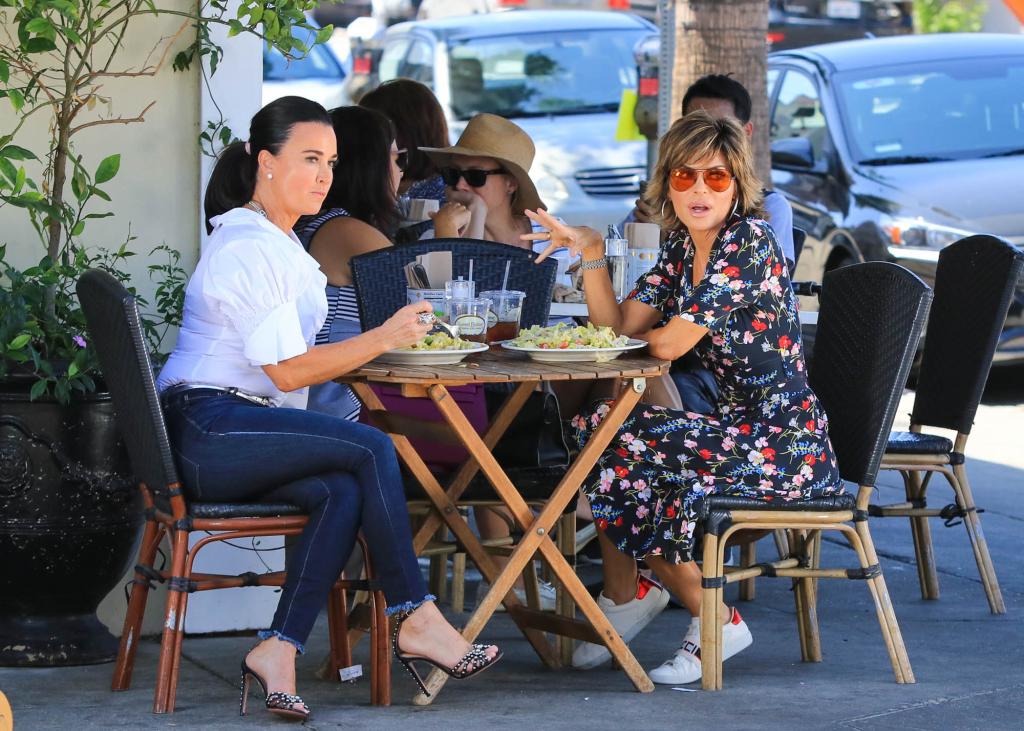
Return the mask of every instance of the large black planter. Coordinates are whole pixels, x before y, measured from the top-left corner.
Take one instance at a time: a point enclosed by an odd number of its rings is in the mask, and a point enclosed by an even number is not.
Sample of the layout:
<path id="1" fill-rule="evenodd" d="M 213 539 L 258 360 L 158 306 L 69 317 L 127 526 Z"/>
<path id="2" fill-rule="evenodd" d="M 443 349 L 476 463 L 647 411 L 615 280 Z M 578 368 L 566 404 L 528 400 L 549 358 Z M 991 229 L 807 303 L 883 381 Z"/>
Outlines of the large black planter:
<path id="1" fill-rule="evenodd" d="M 117 640 L 96 617 L 96 607 L 124 575 L 133 557 L 141 526 L 141 511 L 125 451 L 117 436 L 112 402 L 107 394 L 90 394 L 63 406 L 51 400 L 30 401 L 25 383 L 0 382 L 0 666 L 58 666 L 108 662 L 116 656 Z"/>

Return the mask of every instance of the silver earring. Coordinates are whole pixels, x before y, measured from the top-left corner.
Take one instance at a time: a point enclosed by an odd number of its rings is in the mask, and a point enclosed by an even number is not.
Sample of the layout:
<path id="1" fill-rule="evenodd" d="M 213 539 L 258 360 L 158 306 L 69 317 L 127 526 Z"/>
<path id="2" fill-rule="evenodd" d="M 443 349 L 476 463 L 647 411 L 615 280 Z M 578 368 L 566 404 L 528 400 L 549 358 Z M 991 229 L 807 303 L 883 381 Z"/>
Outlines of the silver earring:
<path id="1" fill-rule="evenodd" d="M 731 217 L 736 215 L 738 210 L 738 197 L 734 200 L 734 204 L 730 218 Z"/>
<path id="2" fill-rule="evenodd" d="M 274 179 L 273 178 L 272 172 L 267 174 L 267 179 L 270 180 Z"/>
<path id="3" fill-rule="evenodd" d="M 665 214 L 665 206 L 667 201 L 663 201 L 663 203 L 661 209 L 660 217 L 663 221 L 664 220 Z"/>

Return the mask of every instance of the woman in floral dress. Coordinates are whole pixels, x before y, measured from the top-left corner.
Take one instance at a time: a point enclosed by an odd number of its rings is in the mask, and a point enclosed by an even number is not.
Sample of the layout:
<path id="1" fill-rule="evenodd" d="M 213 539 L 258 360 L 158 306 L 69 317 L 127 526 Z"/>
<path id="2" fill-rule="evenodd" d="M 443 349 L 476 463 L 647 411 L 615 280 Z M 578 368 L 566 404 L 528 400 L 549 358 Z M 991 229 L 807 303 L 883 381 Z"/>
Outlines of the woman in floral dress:
<path id="1" fill-rule="evenodd" d="M 747 138 L 738 123 L 696 112 L 677 121 L 662 140 L 657 167 L 647 191 L 647 203 L 669 233 L 658 261 L 620 306 L 616 302 L 604 269 L 601 235 L 591 229 L 562 226 L 542 211 L 530 215 L 550 229 L 551 249 L 563 246 L 582 253 L 590 321 L 647 341 L 651 355 L 672 361 L 691 349 L 715 376 L 721 396 L 715 413 L 705 415 L 641 404 L 629 416 L 583 486 L 593 509 L 604 560 L 605 585 L 600 604 L 627 641 L 662 608 L 666 599 L 637 581 L 636 559 L 643 559 L 694 616 L 678 652 L 650 675 L 655 682 L 678 684 L 700 679 L 700 570 L 693 561 L 692 535 L 701 500 L 711 492 L 770 501 L 792 501 L 842 492 L 842 484 L 827 433 L 827 417 L 807 383 L 796 301 L 781 249 L 761 210 L 761 185 L 754 172 Z M 749 630 L 736 611 L 723 606 L 723 657 L 728 658 L 753 642 Z M 581 445 L 610 409 L 601 401 L 572 420 Z M 591 667 L 608 657 L 601 647 L 583 644 L 573 659 L 578 667 Z"/>

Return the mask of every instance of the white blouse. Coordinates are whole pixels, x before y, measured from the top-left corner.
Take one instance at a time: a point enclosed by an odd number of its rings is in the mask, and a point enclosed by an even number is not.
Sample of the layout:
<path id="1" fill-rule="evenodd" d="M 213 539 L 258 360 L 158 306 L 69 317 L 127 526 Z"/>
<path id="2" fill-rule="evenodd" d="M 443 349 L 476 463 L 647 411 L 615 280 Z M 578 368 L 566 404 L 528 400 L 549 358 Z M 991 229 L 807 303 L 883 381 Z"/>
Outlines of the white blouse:
<path id="1" fill-rule="evenodd" d="M 236 208 L 210 220 L 214 229 L 186 289 L 183 320 L 175 349 L 156 380 L 159 391 L 183 382 L 236 388 L 247 393 L 270 397 L 275 405 L 305 409 L 308 388 L 286 393 L 277 389 L 261 367 L 304 354 L 312 345 L 327 316 L 326 279 L 317 262 L 304 250 L 294 233 L 286 234 L 264 217 L 250 209 Z"/>

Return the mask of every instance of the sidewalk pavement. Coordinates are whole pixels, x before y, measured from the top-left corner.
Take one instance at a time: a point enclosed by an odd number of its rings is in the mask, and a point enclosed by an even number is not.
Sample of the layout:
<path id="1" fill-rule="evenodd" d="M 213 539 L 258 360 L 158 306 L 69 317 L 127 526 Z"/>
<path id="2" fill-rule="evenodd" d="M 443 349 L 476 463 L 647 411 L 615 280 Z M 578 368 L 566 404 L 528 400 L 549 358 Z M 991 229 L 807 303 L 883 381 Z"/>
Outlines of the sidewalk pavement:
<path id="1" fill-rule="evenodd" d="M 313 678 L 328 643 L 321 621 L 298 664 L 299 689 L 315 714 L 305 726 L 316 729 L 546 729 L 761 729 L 1024 729 L 1024 555 L 1019 548 L 1024 522 L 1024 462 L 1019 437 L 1024 412 L 1018 403 L 983 408 L 984 433 L 1005 443 L 1000 462 L 970 459 L 970 475 L 977 499 L 986 509 L 983 522 L 1008 610 L 1004 616 L 990 615 L 963 526 L 945 528 L 939 520 L 932 527 L 940 578 L 941 599 L 921 601 L 907 521 L 872 519 L 871 526 L 917 680 L 915 685 L 896 685 L 867 587 L 859 582 L 822 580 L 818 586 L 823 663 L 801 663 L 792 596 L 787 580 L 758 580 L 756 601 L 737 605 L 753 631 L 754 645 L 725 664 L 723 691 L 685 692 L 659 686 L 653 694 L 636 693 L 623 674 L 606 667 L 586 672 L 545 670 L 506 615 L 497 615 L 482 638 L 502 645 L 506 653 L 499 665 L 476 679 L 448 682 L 432 706 L 412 707 L 413 682 L 394 665 L 394 705 L 386 709 L 370 707 L 368 681 L 340 685 Z M 284 728 L 251 697 L 248 717 L 238 717 L 239 662 L 254 640 L 249 637 L 186 638 L 175 714 L 155 717 L 150 712 L 158 646 L 154 640 L 140 644 L 131 691 L 114 694 L 108 690 L 113 665 L 55 669 L 0 669 L 0 687 L 14 706 L 15 729 L 202 728 L 231 729 Z M 644 668 L 657 666 L 673 652 L 690 619 L 684 610 L 668 609 L 630 645 Z M 824 544 L 823 565 L 856 565 L 846 544 L 832 539 Z M 902 498 L 898 475 L 884 472 L 880 498 L 892 502 Z M 936 481 L 933 492 L 936 505 L 950 495 Z M 758 544 L 761 556 L 772 556 L 774 547 L 769 539 Z M 366 661 L 364 642 L 357 653 L 357 661 Z"/>

